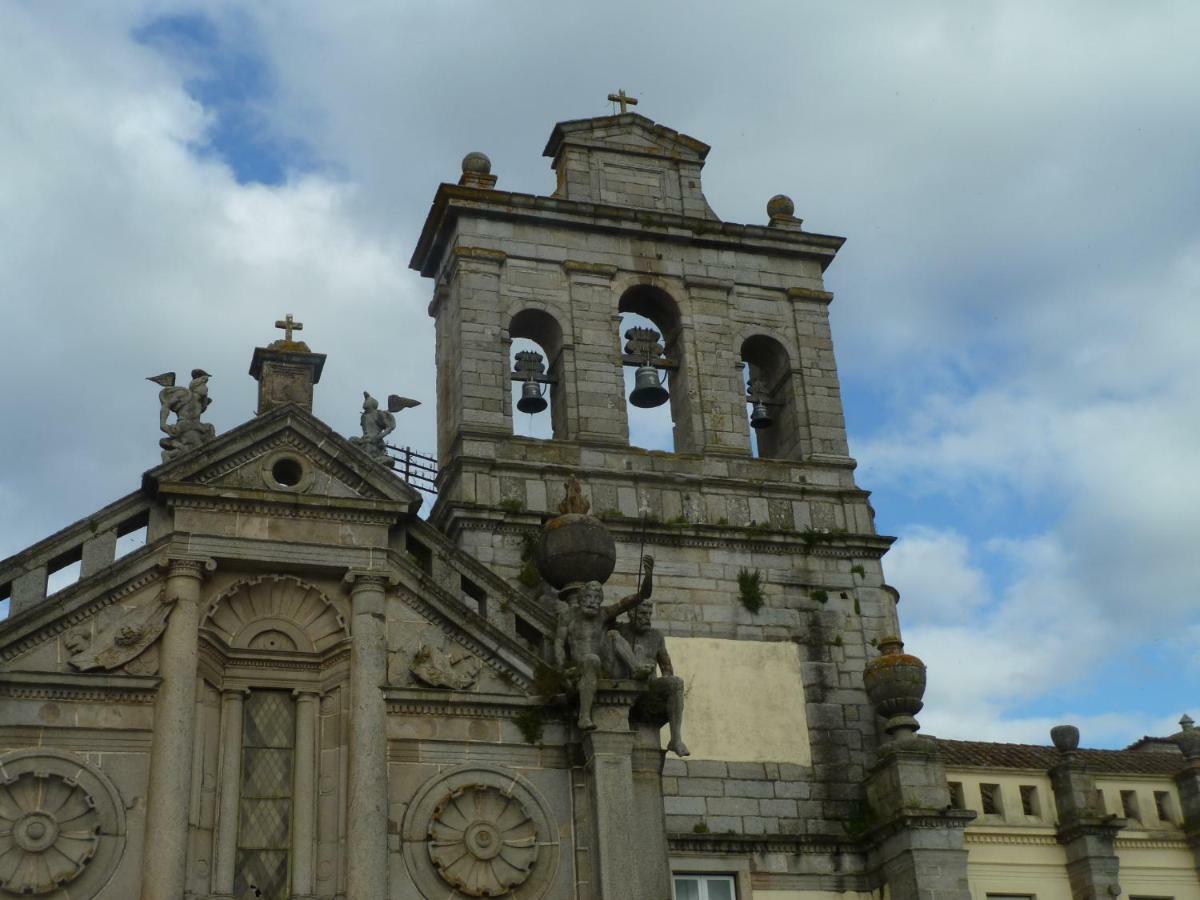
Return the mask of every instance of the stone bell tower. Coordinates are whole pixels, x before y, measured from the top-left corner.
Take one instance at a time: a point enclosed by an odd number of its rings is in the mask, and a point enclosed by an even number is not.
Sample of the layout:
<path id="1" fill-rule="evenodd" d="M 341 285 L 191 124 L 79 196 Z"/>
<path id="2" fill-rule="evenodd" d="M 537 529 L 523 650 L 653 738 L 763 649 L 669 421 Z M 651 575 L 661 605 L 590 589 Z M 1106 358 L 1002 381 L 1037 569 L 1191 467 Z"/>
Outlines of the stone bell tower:
<path id="1" fill-rule="evenodd" d="M 410 265 L 435 283 L 429 312 L 436 322 L 439 494 L 429 520 L 462 549 L 537 596 L 543 590 L 528 549 L 539 528 L 564 499 L 564 481 L 573 476 L 616 541 L 618 565 L 606 589 L 634 588 L 642 551 L 656 557 L 655 617 L 689 690 L 688 760 L 668 758 L 663 773 L 667 830 L 675 872 L 697 859 L 722 858 L 766 889 L 826 888 L 816 877 L 779 880 L 712 834 L 767 835 L 780 844 L 798 840 L 845 876 L 839 890 L 873 891 L 885 878 L 897 897 L 933 885 L 912 874 L 920 854 L 880 844 L 853 857 L 836 848 L 866 817 L 868 769 L 889 739 L 863 688 L 863 669 L 887 638 L 899 635 L 895 591 L 885 584 L 880 561 L 893 539 L 876 534 L 867 492 L 857 486 L 848 450 L 823 277 L 845 239 L 806 230 L 788 196 L 770 197 L 761 224 L 722 221 L 706 201 L 701 178 L 708 145 L 625 109 L 621 114 L 555 124 L 544 151 L 557 177 L 550 195 L 504 192 L 483 153 L 467 154 L 458 184 L 440 184 Z M 639 401 L 654 402 L 659 380 L 668 395 L 673 452 L 631 447 L 625 369 L 638 368 Z M 550 417 L 551 439 L 513 435 L 513 381 L 522 382 L 522 409 Z M 512 355 L 516 339 L 532 340 L 541 350 Z M 949 874 L 949 896 L 963 896 L 965 882 Z M 627 314 L 654 326 L 624 329 Z"/>

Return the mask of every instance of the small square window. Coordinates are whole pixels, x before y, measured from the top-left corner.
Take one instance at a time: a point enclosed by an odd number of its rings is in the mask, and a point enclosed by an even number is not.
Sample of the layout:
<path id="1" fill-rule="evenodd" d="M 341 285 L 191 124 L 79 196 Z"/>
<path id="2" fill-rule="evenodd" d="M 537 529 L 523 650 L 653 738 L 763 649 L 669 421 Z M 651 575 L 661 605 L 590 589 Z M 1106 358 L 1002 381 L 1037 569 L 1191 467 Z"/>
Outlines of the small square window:
<path id="1" fill-rule="evenodd" d="M 1136 791 L 1130 790 L 1121 790 L 1120 795 L 1123 814 L 1125 818 L 1140 822 L 1141 818 Z"/>
<path id="2" fill-rule="evenodd" d="M 1000 786 L 997 784 L 980 783 L 981 805 L 981 810 L 983 814 L 990 815 L 1003 815 L 1003 809 Z"/>
<path id="3" fill-rule="evenodd" d="M 1176 821 L 1173 802 L 1170 792 L 1166 791 L 1154 791 L 1154 798 L 1157 816 L 1160 822 L 1165 823 L 1172 823 Z"/>
<path id="4" fill-rule="evenodd" d="M 461 575 L 461 588 L 464 596 L 464 600 L 469 606 L 473 606 L 481 617 L 487 618 L 487 596 L 485 591 L 466 576 Z"/>
<path id="5" fill-rule="evenodd" d="M 962 782 L 948 782 L 950 801 L 950 808 L 958 810 L 965 809 L 965 800 Z"/>
<path id="6" fill-rule="evenodd" d="M 737 900 L 734 878 L 728 875 L 673 875 L 674 900 Z"/>
<path id="7" fill-rule="evenodd" d="M 1037 787 L 1030 785 L 1022 785 L 1019 787 L 1023 814 L 1028 817 L 1039 817 L 1041 816 Z"/>

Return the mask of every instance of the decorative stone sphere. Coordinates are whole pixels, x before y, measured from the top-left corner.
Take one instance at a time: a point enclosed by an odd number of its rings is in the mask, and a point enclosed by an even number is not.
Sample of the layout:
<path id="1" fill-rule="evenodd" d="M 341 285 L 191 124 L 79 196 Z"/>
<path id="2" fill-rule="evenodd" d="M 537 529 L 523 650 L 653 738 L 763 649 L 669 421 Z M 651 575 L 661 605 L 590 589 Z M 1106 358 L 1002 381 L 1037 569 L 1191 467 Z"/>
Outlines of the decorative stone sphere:
<path id="1" fill-rule="evenodd" d="M 767 204 L 767 213 L 770 218 L 784 217 L 789 218 L 794 217 L 795 207 L 791 198 L 782 194 L 777 194 L 770 198 Z"/>
<path id="2" fill-rule="evenodd" d="M 1056 749 L 1063 753 L 1069 753 L 1074 751 L 1079 747 L 1080 733 L 1076 726 L 1068 724 L 1061 724 L 1051 727 L 1050 732 L 1051 740 Z"/>
<path id="3" fill-rule="evenodd" d="M 550 520 L 543 528 L 537 550 L 536 562 L 541 575 L 550 585 L 560 590 L 568 584 L 594 581 L 605 582 L 613 572 L 616 559 L 616 549 L 613 537 L 601 521 L 589 515 L 577 513 L 567 513 Z"/>
<path id="4" fill-rule="evenodd" d="M 462 161 L 462 172 L 467 174 L 488 175 L 491 171 L 491 162 L 488 156 L 481 152 L 475 151 L 467 154 Z"/>
<path id="5" fill-rule="evenodd" d="M 923 708 L 923 697 L 926 687 L 926 666 L 918 657 L 903 653 L 903 644 L 898 637 L 886 637 L 879 643 L 880 655 L 866 664 L 863 677 L 868 698 L 878 714 L 889 719 L 886 728 L 889 734 L 909 734 L 920 729 L 914 716 Z"/>

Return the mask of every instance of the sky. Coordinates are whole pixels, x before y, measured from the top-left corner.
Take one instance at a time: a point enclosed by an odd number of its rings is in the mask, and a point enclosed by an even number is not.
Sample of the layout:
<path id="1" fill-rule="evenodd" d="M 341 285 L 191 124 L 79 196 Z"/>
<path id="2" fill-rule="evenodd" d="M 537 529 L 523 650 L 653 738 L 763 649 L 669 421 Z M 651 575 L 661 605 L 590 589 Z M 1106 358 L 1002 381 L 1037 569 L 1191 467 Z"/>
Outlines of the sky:
<path id="1" fill-rule="evenodd" d="M 174 3 L 125 0 L 0 0 L 0 510 L 0 558 L 17 551 L 134 489 L 158 457 L 155 373 L 201 367 L 212 373 L 210 419 L 222 432 L 252 416 L 256 387 L 247 374 L 252 348 L 275 339 L 274 320 L 294 312 L 312 349 L 329 355 L 314 411 L 343 434 L 356 434 L 361 390 L 426 399 L 401 417 L 401 443 L 434 449 L 433 326 L 425 311 L 432 287 L 406 266 L 438 182 L 456 181 L 465 152 L 487 152 L 501 189 L 550 194 L 555 180 L 541 151 L 555 121 L 611 113 L 606 95 L 620 87 L 639 98 L 638 112 L 711 144 L 703 190 L 723 220 L 764 224 L 770 195 L 790 194 L 808 229 L 849 238 L 826 277 L 851 446 L 883 532 L 899 538 L 883 565 L 898 591 L 906 646 L 930 665 L 923 726 L 937 736 L 1045 743 L 1050 724 L 1074 721 L 1090 746 L 1122 746 L 1146 733 L 1168 734 L 1183 711 L 1200 716 L 1200 591 L 1197 576 L 1200 339 L 1200 6 L 1192 2 L 755 2 L 339 2 Z M 657 441 L 651 422 L 634 441 Z"/>

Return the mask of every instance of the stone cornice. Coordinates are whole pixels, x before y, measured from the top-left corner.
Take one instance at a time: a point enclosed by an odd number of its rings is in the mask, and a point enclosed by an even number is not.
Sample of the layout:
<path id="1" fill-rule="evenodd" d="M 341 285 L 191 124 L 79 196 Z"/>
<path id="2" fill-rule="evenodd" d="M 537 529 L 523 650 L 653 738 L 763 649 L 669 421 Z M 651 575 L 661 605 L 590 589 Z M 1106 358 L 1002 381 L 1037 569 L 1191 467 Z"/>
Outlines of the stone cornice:
<path id="1" fill-rule="evenodd" d="M 545 705 L 540 699 L 513 695 L 413 688 L 385 687 L 384 693 L 388 714 L 454 716 L 469 718 L 499 718 L 510 719 L 533 707 L 543 710 L 548 720 L 558 720 L 560 711 Z"/>
<path id="2" fill-rule="evenodd" d="M 674 832 L 667 835 L 669 849 L 674 853 L 713 855 L 744 855 L 766 853 L 785 853 L 802 854 L 821 853 L 858 854 L 863 852 L 863 848 L 854 841 L 843 837 L 824 835 L 762 835 L 690 833 Z"/>
<path id="3" fill-rule="evenodd" d="M 162 486 L 167 505 L 174 508 L 202 509 L 268 515 L 283 518 L 316 519 L 367 524 L 391 525 L 403 514 L 400 503 L 393 509 L 380 509 L 379 504 L 384 501 L 355 501 L 343 499 L 337 501 L 342 508 L 328 506 L 329 497 L 299 495 L 280 497 L 254 491 L 242 491 L 180 484 Z"/>
<path id="4" fill-rule="evenodd" d="M 887 536 L 854 534 L 837 534 L 829 543 L 807 544 L 798 532 L 763 530 L 761 536 L 747 536 L 748 528 L 700 524 L 690 524 L 685 526 L 643 525 L 636 518 L 619 521 L 601 518 L 616 539 L 640 542 L 644 540 L 647 545 L 712 549 L 732 547 L 760 553 L 790 555 L 799 553 L 814 557 L 846 559 L 880 559 L 895 539 Z M 475 507 L 465 504 L 456 504 L 450 526 L 452 533 L 477 530 L 500 533 L 525 534 L 540 528 L 541 516 L 529 522 L 511 521 L 490 507 Z M 475 512 L 484 514 L 477 517 L 468 514 Z"/>
<path id="5" fill-rule="evenodd" d="M 451 252 L 453 257 L 457 260 L 480 261 L 493 264 L 499 266 L 504 264 L 508 258 L 508 254 L 500 250 L 489 248 L 458 245 L 453 248 Z"/>
<path id="6" fill-rule="evenodd" d="M 451 223 L 460 214 L 509 219 L 517 218 L 536 219 L 544 227 L 615 229 L 665 243 L 707 244 L 718 247 L 747 250 L 773 256 L 793 256 L 817 260 L 824 271 L 846 239 L 841 237 L 755 225 L 731 223 L 709 218 L 561 198 L 482 189 L 444 183 L 438 189 L 409 264 L 423 275 L 432 277 L 441 266 L 445 243 L 452 232 Z"/>
<path id="7" fill-rule="evenodd" d="M 62 673 L 9 671 L 0 673 L 0 696 L 16 699 L 49 700 L 94 703 L 121 703 L 144 704 L 153 702 L 160 682 L 159 677 L 66 672 Z"/>
<path id="8" fill-rule="evenodd" d="M 686 287 L 692 290 L 707 290 L 727 294 L 731 292 L 735 284 L 735 280 L 685 274 L 682 279 Z"/>

